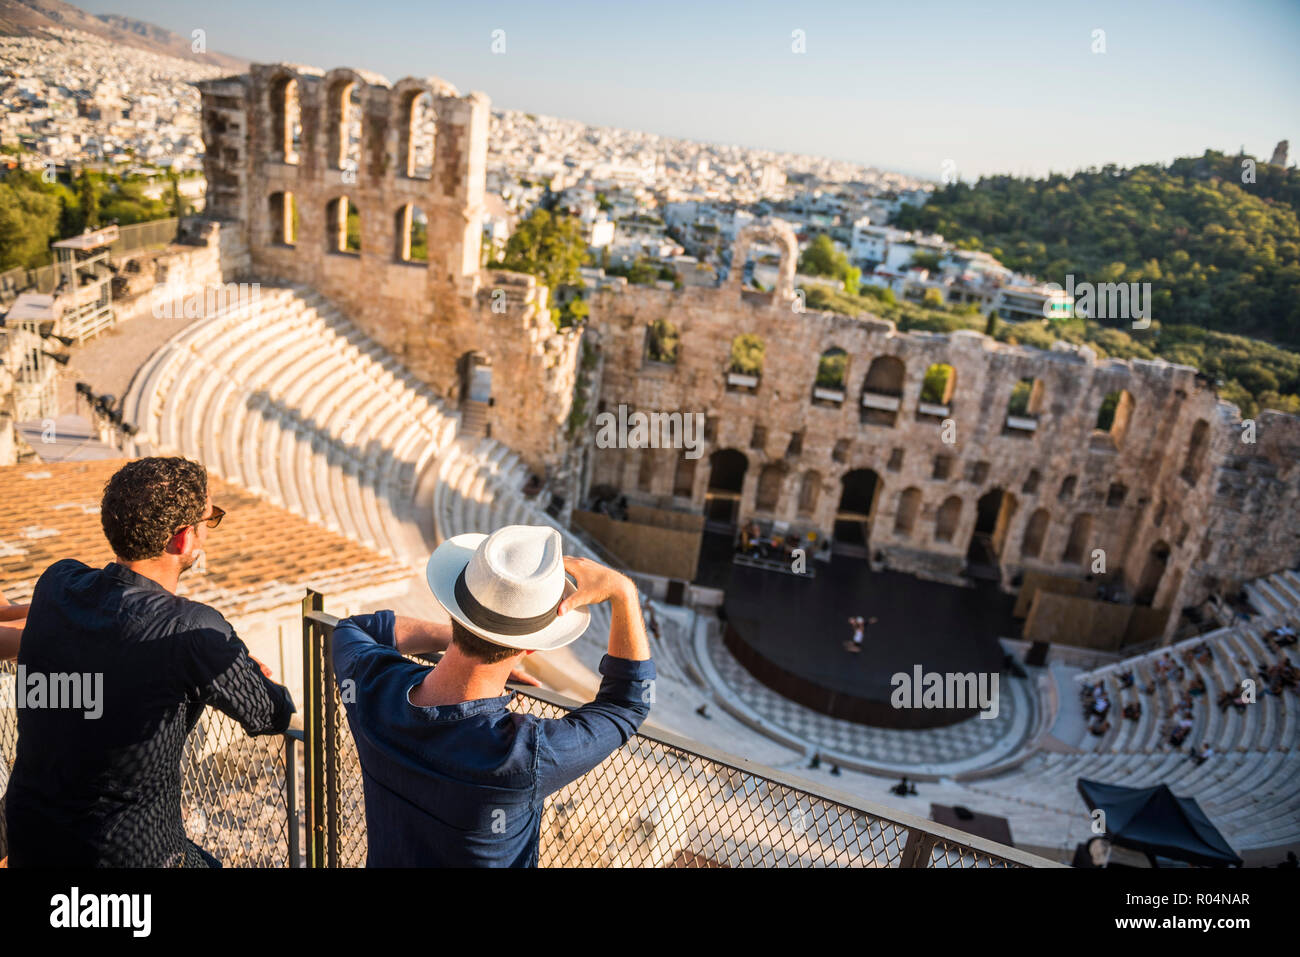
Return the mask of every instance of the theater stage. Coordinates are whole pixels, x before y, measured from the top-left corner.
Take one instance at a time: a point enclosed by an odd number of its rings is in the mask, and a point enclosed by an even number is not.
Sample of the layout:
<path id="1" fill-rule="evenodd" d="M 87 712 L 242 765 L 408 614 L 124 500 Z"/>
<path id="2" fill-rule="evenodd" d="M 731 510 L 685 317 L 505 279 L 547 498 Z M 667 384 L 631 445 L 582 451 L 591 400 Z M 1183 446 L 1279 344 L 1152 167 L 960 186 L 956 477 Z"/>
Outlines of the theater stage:
<path id="1" fill-rule="evenodd" d="M 997 638 L 1018 636 L 1019 626 L 1011 615 L 1015 599 L 985 581 L 970 589 L 945 585 L 894 572 L 872 572 L 866 561 L 837 555 L 829 564 L 816 563 L 817 575 L 812 579 L 736 565 L 711 569 L 715 580 L 725 579 L 725 640 L 728 648 L 757 679 L 784 696 L 827 715 L 879 727 L 920 728 L 950 725 L 978 713 L 975 709 L 894 708 L 890 703 L 894 673 L 913 674 L 917 664 L 927 673 L 999 673 L 1002 654 Z M 856 615 L 879 620 L 867 628 L 861 653 L 846 652 L 844 645 L 853 635 L 847 619 Z"/>

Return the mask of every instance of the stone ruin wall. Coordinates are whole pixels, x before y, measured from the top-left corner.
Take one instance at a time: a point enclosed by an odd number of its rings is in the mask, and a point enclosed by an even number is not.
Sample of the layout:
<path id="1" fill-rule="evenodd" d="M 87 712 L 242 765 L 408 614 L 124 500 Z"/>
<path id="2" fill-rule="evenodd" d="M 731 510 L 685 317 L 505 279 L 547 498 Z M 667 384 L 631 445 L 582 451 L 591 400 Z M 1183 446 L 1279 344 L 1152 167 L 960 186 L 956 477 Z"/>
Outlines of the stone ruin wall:
<path id="1" fill-rule="evenodd" d="M 689 478 L 691 495 L 675 497 L 680 451 L 594 448 L 595 407 L 576 436 L 565 429 L 577 380 L 581 333 L 554 331 L 546 307 L 547 289 L 528 276 L 479 269 L 489 106 L 482 93 L 461 96 L 439 78 L 387 80 L 345 68 L 328 72 L 277 63 L 201 84 L 210 216 L 223 222 L 247 251 L 248 277 L 302 283 L 320 292 L 455 406 L 462 389 L 461 360 L 473 350 L 493 361 L 492 434 L 521 453 L 537 470 L 571 475 L 582 458 L 582 486 L 610 483 L 642 502 L 701 511 L 709 488 L 709 454 L 735 448 L 748 459 L 738 517 L 772 518 L 828 535 L 834 525 L 843 475 L 870 468 L 880 480 L 871 513 L 870 554 L 889 567 L 948 581 L 960 581 L 981 495 L 996 488 L 1011 495 L 1000 530 L 1003 583 L 1030 569 L 1077 576 L 1088 572 L 1093 548 L 1105 549 L 1107 566 L 1136 591 L 1154 545 L 1170 549 L 1153 604 L 1178 609 L 1300 559 L 1296 514 L 1300 500 L 1300 420 L 1263 412 L 1254 445 L 1242 443 L 1240 415 L 1189 368 L 1158 362 L 1106 360 L 1066 345 L 1050 352 L 1000 344 L 978 333 L 900 333 L 889 322 L 794 309 L 794 250 L 787 226 L 762 222 L 739 236 L 729 280 L 718 288 L 604 290 L 593 295 L 590 337 L 597 349 L 599 409 L 707 413 L 709 436 Z M 901 399 L 892 424 L 860 419 L 863 382 L 872 361 L 888 355 L 904 363 Z M 423 180 L 405 174 L 410 101 L 426 91 L 433 99 L 437 125 L 432 176 Z M 760 335 L 767 348 L 761 383 L 753 394 L 725 386 L 732 339 L 744 331 Z M 957 373 L 948 416 L 955 426 L 955 442 L 943 442 L 943 418 L 917 412 L 924 372 L 934 363 L 950 363 Z M 361 160 L 350 182 L 340 162 L 340 94 L 350 83 L 361 91 Z M 783 264 L 773 293 L 740 289 L 746 249 L 756 241 L 780 247 Z M 819 354 L 834 345 L 849 353 L 845 400 L 838 405 L 811 398 Z M 1014 383 L 1030 376 L 1043 386 L 1036 432 L 1007 432 L 1003 424 Z M 409 203 L 428 215 L 429 262 L 405 263 L 397 252 L 398 213 Z M 327 205 L 343 195 L 361 209 L 361 253 L 332 251 Z M 297 161 L 286 164 L 276 103 L 287 80 L 297 81 L 302 133 Z M 1134 407 L 1119 445 L 1092 434 L 1103 396 L 1127 390 Z M 679 360 L 671 366 L 646 361 L 646 328 L 657 319 L 670 320 L 681 334 Z M 271 196 L 293 193 L 299 221 L 293 246 L 277 242 Z M 1081 562 L 1062 560 L 1078 515 L 1092 516 Z M 950 541 L 935 540 L 940 507 L 954 495 L 961 504 Z M 771 466 L 779 484 L 775 509 L 758 509 L 759 477 Z M 898 529 L 900 495 L 910 488 L 919 491 L 921 505 L 909 529 Z M 1036 558 L 1023 553 L 1027 527 L 1040 510 L 1048 519 Z M 939 456 L 949 457 L 948 478 L 934 477 Z M 802 433 L 802 450 L 786 455 L 792 434 Z M 767 431 L 761 448 L 752 448 L 756 425 Z"/>
<path id="2" fill-rule="evenodd" d="M 782 520 L 825 537 L 833 528 L 844 474 L 870 468 L 880 477 L 870 524 L 869 553 L 887 567 L 954 582 L 960 581 L 981 495 L 996 488 L 1014 495 L 1000 555 L 1004 585 L 1027 569 L 1079 577 L 1090 572 L 1092 549 L 1104 548 L 1108 573 L 1120 571 L 1131 594 L 1140 588 L 1150 552 L 1162 542 L 1170 551 L 1153 605 L 1180 609 L 1241 581 L 1300 561 L 1300 419 L 1275 412 L 1258 417 L 1256 444 L 1243 443 L 1240 414 L 1190 368 L 1153 361 L 1096 360 L 1094 352 L 1062 344 L 1052 352 L 998 343 L 980 332 L 904 333 L 885 321 L 797 310 L 789 282 L 769 294 L 741 290 L 739 262 L 724 286 L 670 291 L 640 287 L 598 293 L 592 308 L 603 357 L 602 408 L 702 412 L 709 417 L 708 441 L 692 473 L 690 498 L 673 494 L 684 461 L 679 450 L 597 449 L 591 482 L 613 484 L 636 501 L 699 511 L 705 507 L 712 452 L 734 448 L 748 459 L 737 517 Z M 865 380 L 873 359 L 894 356 L 905 364 L 901 401 L 892 425 L 860 418 Z M 760 385 L 754 393 L 727 389 L 732 339 L 743 332 L 757 334 L 766 344 Z M 943 442 L 943 418 L 917 412 L 925 370 L 939 362 L 956 370 L 948 414 L 956 428 L 952 445 Z M 847 351 L 846 396 L 841 406 L 812 399 L 820 352 L 833 346 Z M 1014 384 L 1030 376 L 1042 384 L 1037 429 L 1031 433 L 1003 429 Z M 1130 394 L 1133 408 L 1119 442 L 1093 431 L 1104 396 L 1121 389 Z M 646 327 L 662 318 L 676 325 L 681 341 L 675 366 L 647 361 Z M 947 542 L 935 539 L 939 508 L 953 495 L 961 501 L 956 530 Z M 1062 560 L 1078 515 L 1092 516 L 1080 562 Z M 896 531 L 902 491 L 919 489 L 922 504 L 909 531 Z M 1023 554 L 1027 526 L 1037 511 L 1046 510 L 1047 526 L 1036 558 Z M 759 478 L 768 467 L 780 478 L 776 508 L 758 508 Z M 935 478 L 935 459 L 950 455 L 949 478 Z M 793 433 L 802 433 L 802 451 L 786 455 Z M 762 448 L 751 447 L 757 425 L 766 430 Z M 804 487 L 806 478 L 817 487 L 812 506 Z M 1062 483 L 1073 475 L 1074 490 L 1062 495 Z"/>
<path id="3" fill-rule="evenodd" d="M 539 474 L 562 471 L 569 455 L 563 429 L 572 403 L 580 333 L 555 331 L 546 306 L 546 291 L 529 276 L 479 270 L 489 111 L 488 97 L 476 92 L 462 96 L 438 77 L 404 79 L 395 84 L 361 71 L 338 69 L 325 73 L 305 66 L 255 65 L 248 74 L 201 83 L 209 197 L 207 215 L 240 231 L 250 253 L 250 279 L 301 283 L 320 293 L 455 408 L 463 390 L 464 356 L 473 351 L 489 356 L 493 369 L 489 434 L 517 450 Z M 426 93 L 432 98 L 436 127 L 431 177 L 408 176 L 407 156 L 414 99 Z M 429 262 L 404 261 L 399 250 L 402 212 L 408 205 L 424 211 L 428 225 Z M 343 196 L 360 210 L 361 252 L 338 252 L 334 247 L 335 224 L 328 222 L 330 203 Z M 351 83 L 360 93 L 361 130 L 360 159 L 354 171 L 345 165 L 340 103 Z M 302 132 L 296 162 L 285 162 L 283 91 L 287 82 L 296 82 Z M 292 193 L 298 221 L 293 245 L 281 242 L 272 196 Z"/>

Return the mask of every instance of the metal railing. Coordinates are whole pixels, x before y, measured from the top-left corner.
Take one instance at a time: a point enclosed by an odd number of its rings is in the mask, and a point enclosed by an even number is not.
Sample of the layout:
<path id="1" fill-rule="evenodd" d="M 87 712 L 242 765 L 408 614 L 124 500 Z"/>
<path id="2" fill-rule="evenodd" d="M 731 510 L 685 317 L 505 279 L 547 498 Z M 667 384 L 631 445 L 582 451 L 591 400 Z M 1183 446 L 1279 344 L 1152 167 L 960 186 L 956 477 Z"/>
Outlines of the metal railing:
<path id="1" fill-rule="evenodd" d="M 546 799 L 538 860 L 542 867 L 679 867 L 824 866 L 972 868 L 1055 867 L 1050 861 L 830 789 L 810 790 L 807 781 L 662 731 L 643 730 L 594 770 Z M 358 867 L 366 864 L 367 838 L 360 764 L 333 675 L 331 651 L 336 618 L 323 612 L 323 596 L 310 591 L 303 602 L 304 732 L 249 738 L 235 721 L 208 707 L 188 739 L 182 760 L 182 816 L 188 837 L 230 867 Z M 511 710 L 545 719 L 561 717 L 579 704 L 539 688 L 515 689 Z M 16 708 L 0 706 L 0 799 L 17 754 Z M 13 691 L 14 664 L 0 662 L 0 692 Z M 8 852 L 3 817 L 0 813 L 0 858 Z"/>
<path id="2" fill-rule="evenodd" d="M 809 790 L 806 781 L 664 732 L 643 730 L 593 771 L 547 798 L 541 827 L 539 865 L 545 867 L 741 867 L 745 866 L 994 867 L 1058 866 L 1052 862 L 921 819 L 877 806 L 841 792 Z M 308 867 L 357 867 L 365 864 L 367 850 L 363 787 L 359 760 L 333 676 L 331 650 L 336 618 L 324 612 L 322 596 L 310 592 L 303 604 L 306 861 Z M 511 710 L 544 718 L 558 718 L 579 704 L 545 690 L 514 688 Z"/>
<path id="3" fill-rule="evenodd" d="M 178 234 L 179 220 L 173 217 L 143 222 L 119 227 L 119 235 L 109 248 L 110 260 L 116 260 L 131 252 L 152 247 L 163 247 L 175 241 Z M 28 291 L 47 294 L 55 291 L 61 278 L 60 268 L 57 262 L 28 269 L 20 266 L 0 272 L 0 303 L 9 304 L 21 293 Z"/>
<path id="4" fill-rule="evenodd" d="M 181 762 L 182 781 L 181 814 L 187 836 L 229 867 L 300 867 L 301 822 L 298 810 L 298 781 L 301 770 L 297 744 L 302 738 L 301 732 L 249 737 L 236 721 L 212 708 L 206 708 L 187 739 Z M 16 669 L 13 662 L 0 662 L 0 859 L 9 853 L 2 802 L 17 755 Z"/>

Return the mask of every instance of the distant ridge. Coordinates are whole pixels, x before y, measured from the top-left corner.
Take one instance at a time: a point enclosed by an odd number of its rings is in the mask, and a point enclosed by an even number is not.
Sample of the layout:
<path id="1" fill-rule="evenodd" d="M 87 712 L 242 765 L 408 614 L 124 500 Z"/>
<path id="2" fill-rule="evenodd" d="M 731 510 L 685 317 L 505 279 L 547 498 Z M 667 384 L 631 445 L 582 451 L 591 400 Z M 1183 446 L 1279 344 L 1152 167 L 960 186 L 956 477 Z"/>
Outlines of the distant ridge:
<path id="1" fill-rule="evenodd" d="M 48 36 L 51 28 L 76 30 L 96 36 L 104 40 L 151 52 L 238 72 L 247 70 L 249 61 L 221 53 L 196 53 L 191 50 L 192 39 L 154 25 L 113 14 L 92 15 L 61 0 L 0 0 L 0 36 Z"/>

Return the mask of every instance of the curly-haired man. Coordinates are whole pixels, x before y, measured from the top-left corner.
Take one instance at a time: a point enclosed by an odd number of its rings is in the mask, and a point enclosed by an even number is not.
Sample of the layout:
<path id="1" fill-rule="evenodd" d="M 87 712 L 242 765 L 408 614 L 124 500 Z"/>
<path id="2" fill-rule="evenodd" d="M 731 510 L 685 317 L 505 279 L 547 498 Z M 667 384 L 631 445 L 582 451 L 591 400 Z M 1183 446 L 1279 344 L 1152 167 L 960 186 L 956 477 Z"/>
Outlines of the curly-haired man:
<path id="1" fill-rule="evenodd" d="M 180 575 L 194 564 L 225 512 L 212 504 L 204 467 L 181 458 L 150 457 L 129 462 L 106 483 L 101 506 L 101 523 L 116 560 L 97 570 L 71 558 L 51 564 L 36 583 L 17 654 L 20 676 L 36 676 L 52 689 L 54 676 L 92 676 L 97 688 L 95 709 L 76 708 L 50 698 L 18 709 L 17 755 L 6 798 L 10 866 L 220 866 L 216 860 L 187 839 L 182 825 L 180 761 L 186 739 L 207 704 L 235 718 L 251 736 L 285 731 L 294 709 L 288 690 L 272 681 L 218 611 L 175 594 Z"/>

